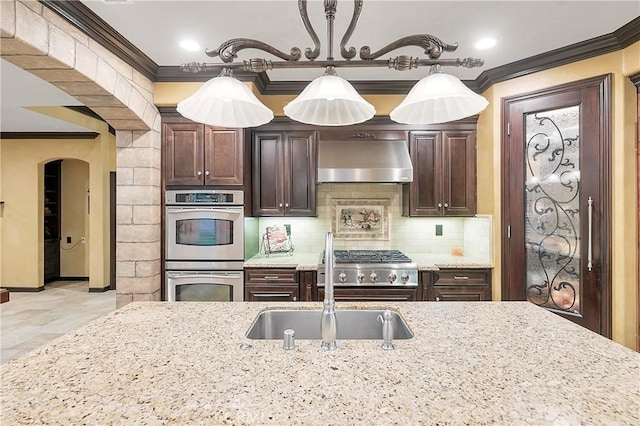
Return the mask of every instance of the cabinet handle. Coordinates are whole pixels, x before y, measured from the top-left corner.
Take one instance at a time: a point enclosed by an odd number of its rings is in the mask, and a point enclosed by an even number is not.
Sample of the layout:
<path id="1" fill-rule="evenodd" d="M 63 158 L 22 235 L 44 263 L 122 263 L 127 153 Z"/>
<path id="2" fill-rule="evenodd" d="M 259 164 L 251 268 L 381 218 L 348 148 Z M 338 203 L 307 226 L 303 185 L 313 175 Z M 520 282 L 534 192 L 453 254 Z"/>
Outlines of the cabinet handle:
<path id="1" fill-rule="evenodd" d="M 454 276 L 454 280 L 467 280 L 470 278 L 467 276 Z"/>
<path id="2" fill-rule="evenodd" d="M 587 268 L 590 273 L 593 268 L 593 261 L 592 240 L 592 236 L 593 230 L 592 225 L 593 205 L 594 201 L 592 197 L 588 197 L 588 245 L 587 264 Z"/>
<path id="3" fill-rule="evenodd" d="M 274 279 L 279 279 L 279 276 L 275 275 L 277 276 L 265 276 L 264 278 L 265 280 Z"/>
<path id="4" fill-rule="evenodd" d="M 448 208 L 449 207 L 448 203 L 445 202 L 444 204 L 444 208 Z"/>
<path id="5" fill-rule="evenodd" d="M 283 206 L 283 204 L 281 203 L 279 203 L 279 207 L 282 208 Z"/>
<path id="6" fill-rule="evenodd" d="M 285 203 L 285 207 L 288 208 L 289 206 L 289 204 L 287 203 Z"/>
<path id="7" fill-rule="evenodd" d="M 297 301 L 297 297 L 295 296 L 293 296 L 293 301 Z"/>
<path id="8" fill-rule="evenodd" d="M 253 293 L 253 296 L 256 297 L 290 297 L 290 294 L 288 293 Z"/>
<path id="9" fill-rule="evenodd" d="M 205 171 L 205 175 L 208 176 L 210 175 L 210 172 L 209 171 Z"/>
<path id="10" fill-rule="evenodd" d="M 435 301 L 441 301 L 439 296 L 436 296 Z"/>
<path id="11" fill-rule="evenodd" d="M 197 176 L 201 176 L 202 174 L 202 172 L 201 171 L 197 171 Z"/>
<path id="12" fill-rule="evenodd" d="M 438 208 L 442 208 L 442 203 L 438 203 L 437 206 Z"/>

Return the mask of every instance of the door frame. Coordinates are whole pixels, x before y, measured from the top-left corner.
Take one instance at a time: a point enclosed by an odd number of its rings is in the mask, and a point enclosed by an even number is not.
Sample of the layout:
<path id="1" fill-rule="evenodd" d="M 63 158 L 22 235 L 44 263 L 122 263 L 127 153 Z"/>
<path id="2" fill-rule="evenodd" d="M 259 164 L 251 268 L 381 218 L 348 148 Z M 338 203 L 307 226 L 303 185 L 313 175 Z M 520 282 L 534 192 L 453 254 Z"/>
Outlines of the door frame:
<path id="1" fill-rule="evenodd" d="M 501 293 L 501 300 L 524 300 L 524 292 L 521 296 L 516 294 L 515 283 L 512 282 L 509 258 L 510 251 L 509 218 L 509 211 L 510 201 L 508 196 L 510 153 L 506 147 L 510 140 L 509 108 L 513 103 L 536 99 L 544 96 L 555 95 L 575 91 L 580 91 L 594 87 L 598 89 L 598 105 L 600 122 L 599 149 L 598 156 L 600 160 L 600 166 L 604 179 L 599 180 L 599 189 L 602 208 L 599 222 L 601 239 L 600 244 L 604 247 L 601 252 L 601 260 L 598 266 L 600 275 L 600 284 L 599 288 L 601 321 L 600 326 L 600 334 L 611 339 L 612 333 L 612 301 L 611 278 L 611 253 L 612 249 L 611 238 L 611 108 L 612 78 L 611 73 L 535 91 L 502 99 L 501 116 L 502 127 L 501 132 L 501 221 L 503 225 L 501 231 L 501 272 L 502 276 Z M 599 219 L 597 214 L 594 220 Z"/>

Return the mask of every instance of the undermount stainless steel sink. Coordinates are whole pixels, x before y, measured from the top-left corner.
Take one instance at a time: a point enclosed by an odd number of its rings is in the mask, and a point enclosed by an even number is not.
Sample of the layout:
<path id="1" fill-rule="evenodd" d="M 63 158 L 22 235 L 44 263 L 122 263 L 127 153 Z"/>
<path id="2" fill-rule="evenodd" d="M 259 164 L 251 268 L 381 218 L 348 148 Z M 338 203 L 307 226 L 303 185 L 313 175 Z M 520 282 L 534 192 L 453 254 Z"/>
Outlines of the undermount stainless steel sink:
<path id="1" fill-rule="evenodd" d="M 291 329 L 295 330 L 295 339 L 317 340 L 321 339 L 321 331 L 320 327 L 322 310 L 280 310 L 276 309 L 263 311 L 255 318 L 246 335 L 247 338 L 260 340 L 269 339 L 283 339 L 284 330 Z M 382 323 L 379 317 L 383 314 L 384 310 L 335 310 L 337 326 L 337 339 L 343 340 L 368 339 L 374 340 L 382 339 Z M 410 339 L 414 337 L 403 317 L 398 312 L 392 311 L 393 339 Z"/>

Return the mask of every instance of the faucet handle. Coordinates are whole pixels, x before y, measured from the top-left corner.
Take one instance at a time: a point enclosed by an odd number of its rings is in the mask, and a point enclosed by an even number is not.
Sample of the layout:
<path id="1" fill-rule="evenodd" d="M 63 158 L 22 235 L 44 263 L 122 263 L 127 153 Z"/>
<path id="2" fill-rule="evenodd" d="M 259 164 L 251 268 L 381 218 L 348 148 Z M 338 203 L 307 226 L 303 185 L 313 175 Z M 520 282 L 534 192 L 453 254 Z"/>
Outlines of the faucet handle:
<path id="1" fill-rule="evenodd" d="M 283 348 L 286 350 L 290 350 L 295 348 L 295 331 L 292 329 L 285 329 L 283 335 L 284 333 L 284 337 Z"/>

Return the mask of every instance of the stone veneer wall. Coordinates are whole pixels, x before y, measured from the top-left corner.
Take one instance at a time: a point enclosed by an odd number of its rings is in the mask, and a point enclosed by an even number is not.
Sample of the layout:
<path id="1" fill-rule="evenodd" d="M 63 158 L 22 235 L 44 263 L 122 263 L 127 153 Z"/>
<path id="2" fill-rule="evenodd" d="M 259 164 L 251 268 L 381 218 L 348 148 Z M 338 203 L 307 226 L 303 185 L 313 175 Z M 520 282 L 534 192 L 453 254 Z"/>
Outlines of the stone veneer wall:
<path id="1" fill-rule="evenodd" d="M 160 300 L 160 272 L 160 116 L 153 102 L 153 83 L 143 75 L 38 1 L 1 0 L 0 5 L 0 57 L 30 72 L 75 97 L 99 115 L 116 130 L 117 162 L 117 266 L 117 305 L 121 306 L 135 300 Z M 104 229 L 106 238 L 109 229 L 107 223 Z"/>

